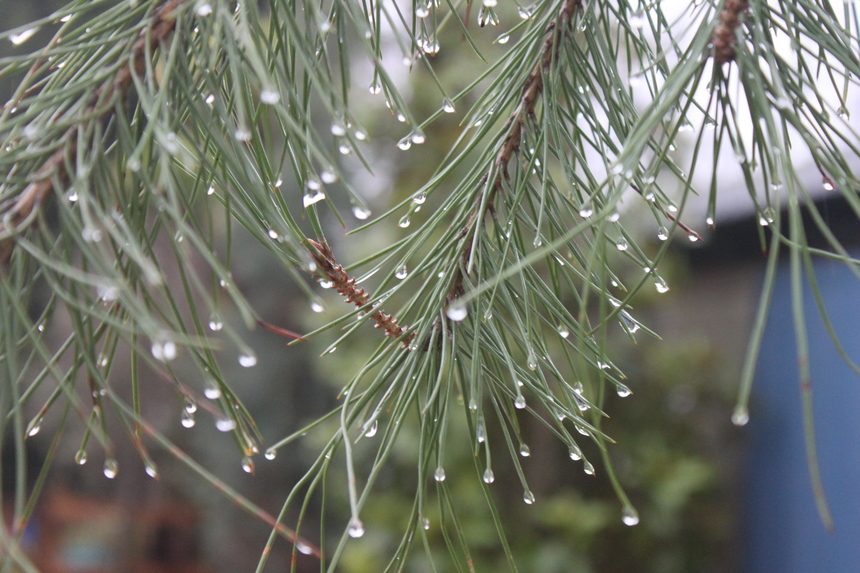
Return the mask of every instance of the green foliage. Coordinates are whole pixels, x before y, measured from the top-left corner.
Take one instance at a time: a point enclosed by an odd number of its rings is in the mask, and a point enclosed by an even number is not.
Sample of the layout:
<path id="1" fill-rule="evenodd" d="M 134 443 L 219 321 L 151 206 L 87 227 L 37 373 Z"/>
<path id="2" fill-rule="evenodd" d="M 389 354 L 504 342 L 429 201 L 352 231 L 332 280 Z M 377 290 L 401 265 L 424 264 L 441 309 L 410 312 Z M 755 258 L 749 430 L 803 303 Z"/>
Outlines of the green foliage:
<path id="1" fill-rule="evenodd" d="M 589 474 L 604 468 L 628 525 L 639 518 L 611 463 L 608 394 L 630 394 L 608 330 L 616 325 L 633 341 L 653 334 L 631 315 L 631 300 L 644 288 L 668 291 L 662 264 L 670 242 L 643 242 L 641 230 L 702 240 L 685 216 L 696 192 L 693 179 L 707 169 L 708 222 L 715 224 L 721 151 L 732 156 L 763 225 L 760 238 L 772 257 L 735 421 L 745 423 L 752 370 L 780 248 L 790 251 L 799 357 L 806 364 L 801 281 L 817 254 L 855 265 L 817 210 L 794 149 L 806 148 L 808 164 L 860 214 L 853 160 L 859 147 L 844 106 L 860 72 L 855 6 L 815 2 L 705 1 L 679 7 L 621 1 L 542 0 L 529 6 L 443 2 L 271 1 L 266 4 L 220 0 L 75 2 L 43 19 L 0 35 L 21 47 L 1 61 L 0 75 L 18 84 L 0 116 L 3 182 L 0 192 L 0 412 L 18 458 L 13 528 L 0 543 L 26 569 L 14 549 L 39 493 L 25 491 L 24 439 L 49 424 L 58 437 L 68 423 L 85 427 L 78 459 L 95 446 L 105 451 L 105 475 L 116 475 L 116 428 L 126 433 L 153 477 L 159 473 L 146 445 L 159 444 L 253 515 L 299 548 L 325 554 L 324 567 L 335 570 L 350 537 L 361 537 L 375 512 L 369 498 L 404 439 L 413 458 L 413 499 L 386 570 L 398 570 L 415 551 L 432 555 L 423 520 L 432 514 L 455 570 L 469 570 L 472 537 L 479 546 L 493 538 L 514 570 L 514 542 L 490 485 L 503 471 L 531 505 L 534 493 L 520 461 L 528 423 L 555 437 Z M 264 445 L 253 417 L 223 366 L 226 360 L 250 369 L 260 358 L 229 314 L 295 338 L 291 332 L 263 320 L 234 280 L 230 269 L 243 264 L 238 232 L 254 237 L 315 305 L 326 303 L 313 281 L 347 299 L 336 317 L 303 337 L 326 340 L 326 355 L 354 335 L 379 337 L 353 373 L 338 372 L 339 402 L 329 414 L 267 446 L 270 456 L 311 432 L 320 443 L 320 454 L 290 492 L 279 518 L 271 517 L 172 445 L 144 419 L 141 403 L 152 377 L 172 385 L 191 425 L 198 409 L 233 437 L 247 471 Z M 396 133 L 397 147 L 415 157 L 430 136 L 443 139 L 438 165 L 411 158 L 427 177 L 373 220 L 360 182 L 378 167 L 372 141 Z M 343 462 L 350 519 L 338 539 L 322 526 L 320 551 L 296 536 L 313 501 L 324 516 L 332 502 L 329 470 Z M 679 459 L 675 475 L 651 477 L 665 494 L 654 503 L 670 514 L 709 482 L 709 468 L 694 459 Z M 445 468 L 457 457 L 471 456 L 476 476 L 469 487 L 488 502 L 483 525 L 473 527 L 453 493 Z M 597 535 L 610 527 L 607 506 L 568 495 L 567 504 L 592 506 L 577 535 Z M 369 100 L 356 93 L 367 85 L 397 119 L 375 134 Z M 829 519 L 815 468 L 809 393 L 805 397 L 812 474 L 824 522 Z M 801 207 L 829 242 L 825 251 L 807 246 Z M 353 236 L 387 237 L 362 253 L 350 242 Z M 415 71 L 422 98 L 410 99 L 403 72 Z M 450 112 L 460 121 L 456 137 L 436 130 Z M 25 42 L 40 28 L 49 39 L 31 53 Z M 58 342 L 43 335 L 49 323 L 65 334 Z M 554 560 L 549 545 L 534 566 Z M 548 511 L 545 524 L 567 527 Z M 503 29 L 492 46 L 487 30 Z M 344 228 L 351 239 L 335 241 Z"/>

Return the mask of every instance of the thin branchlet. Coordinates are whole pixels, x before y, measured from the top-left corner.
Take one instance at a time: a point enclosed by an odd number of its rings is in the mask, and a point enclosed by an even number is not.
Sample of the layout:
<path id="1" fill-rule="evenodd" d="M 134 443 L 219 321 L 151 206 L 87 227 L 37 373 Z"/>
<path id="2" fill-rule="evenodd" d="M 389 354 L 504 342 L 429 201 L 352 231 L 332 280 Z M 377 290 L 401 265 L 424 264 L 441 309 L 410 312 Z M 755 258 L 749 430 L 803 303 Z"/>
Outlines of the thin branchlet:
<path id="1" fill-rule="evenodd" d="M 355 279 L 350 277 L 334 257 L 331 249 L 327 244 L 308 239 L 313 248 L 309 250 L 318 265 L 318 270 L 331 282 L 334 289 L 345 298 L 347 303 L 352 303 L 369 315 L 375 323 L 373 327 L 382 329 L 386 335 L 396 338 L 406 335 L 402 341 L 404 348 L 408 348 L 415 336 L 415 332 L 408 332 L 408 328 L 398 325 L 397 319 L 377 308 L 370 302 L 371 297 L 365 290 L 356 286 Z"/>
<path id="2" fill-rule="evenodd" d="M 581 0 L 565 0 L 562 5 L 556 18 L 549 23 L 545 32 L 545 38 L 536 63 L 524 83 L 519 103 L 509 117 L 503 129 L 505 136 L 491 169 L 483 178 L 480 183 L 483 188 L 476 201 L 477 206 L 472 212 L 460 235 L 464 240 L 464 246 L 460 256 L 460 263 L 455 273 L 447 298 L 449 303 L 464 293 L 464 273 L 471 255 L 472 244 L 477 228 L 476 223 L 482 214 L 480 205 L 485 205 L 485 211 L 493 212 L 495 197 L 505 181 L 509 179 L 508 167 L 512 159 L 516 158 L 519 154 L 524 134 L 526 121 L 534 117 L 537 103 L 544 87 L 544 78 L 557 54 L 561 31 L 569 27 L 572 17 L 581 4 Z M 486 202 L 483 200 L 486 192 Z"/>
<path id="3" fill-rule="evenodd" d="M 113 113 L 114 106 L 109 104 L 126 95 L 133 85 L 133 78 L 145 73 L 150 47 L 164 44 L 176 27 L 177 9 L 189 0 L 168 0 L 152 13 L 150 24 L 144 28 L 132 46 L 129 62 L 121 67 L 111 81 L 107 82 L 94 92 L 82 117 L 96 117 L 103 122 Z M 18 230 L 20 226 L 30 220 L 38 209 L 46 203 L 57 185 L 66 185 L 71 177 L 66 166 L 72 163 L 67 159 L 77 151 L 76 143 L 79 125 L 74 125 L 67 130 L 62 138 L 69 143 L 60 147 L 50 155 L 36 172 L 31 181 L 7 210 L 0 214 L 0 234 L 11 234 Z M 9 263 L 14 249 L 14 237 L 8 237 L 0 241 L 0 267 Z M 42 64 L 38 62 L 33 67 L 38 67 Z M 99 111 L 101 105 L 104 111 Z"/>
<path id="4" fill-rule="evenodd" d="M 749 5 L 747 0 L 726 0 L 723 9 L 719 15 L 720 23 L 714 30 L 712 39 L 713 51 L 713 56 L 715 63 L 720 65 L 734 61 L 736 54 L 736 49 L 737 39 L 736 30 L 740 24 L 741 14 L 747 10 Z"/>

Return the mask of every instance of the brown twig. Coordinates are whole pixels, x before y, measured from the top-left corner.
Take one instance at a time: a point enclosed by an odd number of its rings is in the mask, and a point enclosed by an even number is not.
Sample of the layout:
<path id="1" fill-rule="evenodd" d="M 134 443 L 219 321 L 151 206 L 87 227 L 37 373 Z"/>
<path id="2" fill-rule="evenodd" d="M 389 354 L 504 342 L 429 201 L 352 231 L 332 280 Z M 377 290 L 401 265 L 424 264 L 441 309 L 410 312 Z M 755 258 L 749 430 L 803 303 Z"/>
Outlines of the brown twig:
<path id="1" fill-rule="evenodd" d="M 319 269 L 332 284 L 337 291 L 346 298 L 346 302 L 352 303 L 369 314 L 371 319 L 376 323 L 373 327 L 383 329 L 387 336 L 398 337 L 405 335 L 402 342 L 404 348 L 408 348 L 415 336 L 415 332 L 407 333 L 408 329 L 397 324 L 397 319 L 379 309 L 370 303 L 370 297 L 365 290 L 356 286 L 355 279 L 350 277 L 343 268 L 335 259 L 329 246 L 325 243 L 321 244 L 308 238 L 308 242 L 314 247 L 310 251 L 316 262 Z"/>
<path id="2" fill-rule="evenodd" d="M 506 134 L 504 141 L 497 154 L 491 171 L 485 175 L 480 184 L 485 190 L 480 193 L 476 201 L 477 207 L 473 210 L 459 236 L 465 239 L 460 259 L 460 265 L 456 271 L 447 298 L 448 304 L 464 293 L 464 271 L 471 256 L 473 239 L 477 231 L 476 223 L 482 213 L 480 205 L 485 204 L 484 212 L 488 211 L 493 212 L 495 196 L 502 187 L 503 181 L 509 179 L 508 166 L 512 159 L 518 156 L 524 133 L 525 122 L 534 116 L 535 107 L 544 87 L 544 75 L 548 70 L 558 51 L 557 40 L 559 36 L 557 29 L 564 29 L 569 25 L 575 11 L 581 4 L 581 0 L 564 0 L 557 17 L 549 23 L 545 32 L 545 39 L 540 51 L 538 60 L 524 83 L 521 98 L 516 108 L 511 114 L 504 127 Z M 484 193 L 488 194 L 484 204 Z"/>
<path id="3" fill-rule="evenodd" d="M 88 107 L 81 117 L 95 117 L 104 122 L 112 113 L 113 107 L 109 107 L 99 114 L 97 108 L 99 102 L 110 101 L 125 96 L 133 84 L 133 77 L 145 72 L 148 45 L 163 44 L 176 27 L 176 9 L 189 0 L 168 0 L 152 14 L 151 25 L 146 27 L 132 45 L 130 62 L 120 68 L 111 82 L 106 83 L 93 93 Z M 62 137 L 69 143 L 57 149 L 36 172 L 32 180 L 17 198 L 9 209 L 0 214 L 0 233 L 9 233 L 19 230 L 19 226 L 29 219 L 50 197 L 56 183 L 64 185 L 70 180 L 70 174 L 65 167 L 68 154 L 76 152 L 76 142 L 79 126 L 75 125 L 68 129 Z M 11 258 L 15 243 L 13 236 L 0 241 L 0 267 L 7 264 Z"/>
<path id="4" fill-rule="evenodd" d="M 740 24 L 740 17 L 742 13 L 748 9 L 748 0 L 726 0 L 722 11 L 719 16 L 721 22 L 714 30 L 712 38 L 712 43 L 714 51 L 713 56 L 715 63 L 719 65 L 733 61 L 736 55 L 735 47 L 737 43 L 737 38 L 735 31 Z"/>

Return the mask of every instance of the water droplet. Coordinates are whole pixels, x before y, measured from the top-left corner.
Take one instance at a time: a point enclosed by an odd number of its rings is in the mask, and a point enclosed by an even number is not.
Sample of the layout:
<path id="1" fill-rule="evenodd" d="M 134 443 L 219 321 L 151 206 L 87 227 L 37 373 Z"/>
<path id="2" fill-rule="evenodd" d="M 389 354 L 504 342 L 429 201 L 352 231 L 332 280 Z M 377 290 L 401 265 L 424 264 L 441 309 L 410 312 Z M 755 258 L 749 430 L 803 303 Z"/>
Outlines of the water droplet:
<path id="1" fill-rule="evenodd" d="M 569 448 L 569 455 L 572 460 L 577 461 L 581 459 L 582 455 L 581 451 L 578 446 L 574 445 Z"/>
<path id="2" fill-rule="evenodd" d="M 323 183 L 327 184 L 331 184 L 337 182 L 338 176 L 334 172 L 325 170 L 320 173 L 320 177 Z"/>
<path id="3" fill-rule="evenodd" d="M 749 422 L 749 415 L 748 411 L 746 407 L 741 406 L 741 407 L 736 408 L 731 418 L 734 425 L 739 427 L 744 426 Z"/>
<path id="4" fill-rule="evenodd" d="M 607 217 L 607 221 L 612 223 L 617 222 L 620 218 L 620 213 L 617 211 L 615 211 Z"/>
<path id="5" fill-rule="evenodd" d="M 630 76 L 629 83 L 630 87 L 637 88 L 643 86 L 646 82 L 645 74 L 641 72 Z"/>
<path id="6" fill-rule="evenodd" d="M 708 226 L 713 228 L 715 225 L 715 221 L 713 217 L 712 216 L 708 216 L 706 219 L 706 223 Z"/>
<path id="7" fill-rule="evenodd" d="M 365 220 L 370 217 L 371 211 L 365 208 L 356 205 L 353 209 L 353 214 L 355 218 L 361 220 Z"/>
<path id="8" fill-rule="evenodd" d="M 484 483 L 489 484 L 493 483 L 495 479 L 493 470 L 489 468 L 486 468 L 483 474 L 483 479 Z"/>
<path id="9" fill-rule="evenodd" d="M 331 125 L 330 131 L 334 136 L 341 137 L 346 135 L 346 130 L 343 125 L 339 123 L 335 123 Z"/>
<path id="10" fill-rule="evenodd" d="M 353 517 L 350 522 L 348 528 L 348 535 L 353 538 L 360 538 L 364 535 L 365 531 L 363 524 L 357 517 Z"/>
<path id="11" fill-rule="evenodd" d="M 507 44 L 510 40 L 510 35 L 506 33 L 497 38 L 496 42 L 499 44 Z"/>
<path id="12" fill-rule="evenodd" d="M 406 136 L 400 140 L 397 144 L 398 148 L 405 151 L 411 148 L 412 144 L 411 136 Z"/>
<path id="13" fill-rule="evenodd" d="M 466 306 L 460 303 L 456 302 L 447 307 L 446 312 L 446 316 L 450 319 L 458 322 L 464 320 L 468 314 Z"/>
<path id="14" fill-rule="evenodd" d="M 216 382 L 214 380 L 209 379 L 206 383 L 204 390 L 204 394 L 206 398 L 211 400 L 215 400 L 221 397 L 222 393 Z"/>
<path id="15" fill-rule="evenodd" d="M 444 468 L 440 467 L 439 467 L 435 470 L 434 475 L 434 477 L 435 481 L 439 482 L 443 482 L 446 478 L 446 474 Z"/>
<path id="16" fill-rule="evenodd" d="M 187 411 L 183 411 L 181 418 L 181 422 L 182 426 L 186 428 L 190 428 L 194 427 L 195 423 L 196 423 L 195 418 L 193 413 Z"/>
<path id="17" fill-rule="evenodd" d="M 696 242 L 700 240 L 700 238 L 697 234 L 690 232 L 692 233 L 688 233 L 688 240 L 691 242 Z"/>
<path id="18" fill-rule="evenodd" d="M 588 475 L 592 475 L 592 477 L 595 473 L 595 470 L 593 466 L 589 461 L 585 460 L 584 461 L 584 472 Z"/>
<path id="19" fill-rule="evenodd" d="M 253 461 L 249 456 L 242 457 L 241 466 L 244 471 L 249 474 L 254 474 L 255 467 Z"/>
<path id="20" fill-rule="evenodd" d="M 629 24 L 636 29 L 641 29 L 645 25 L 646 21 L 646 17 L 644 11 L 638 11 L 631 15 L 629 20 Z"/>
<path id="21" fill-rule="evenodd" d="M 622 520 L 625 525 L 630 526 L 636 526 L 639 522 L 639 517 L 635 509 L 631 507 L 624 507 L 622 514 Z"/>
<path id="22" fill-rule="evenodd" d="M 585 206 L 580 209 L 579 214 L 582 218 L 588 218 L 592 216 L 593 214 L 593 210 L 594 209 L 589 206 Z"/>
<path id="23" fill-rule="evenodd" d="M 669 291 L 669 287 L 663 278 L 658 277 L 655 282 L 655 287 L 659 293 L 665 293 Z"/>
<path id="24" fill-rule="evenodd" d="M 415 10 L 415 14 L 417 18 L 421 18 L 421 19 L 425 18 L 429 15 L 430 11 L 429 7 L 427 3 L 422 2 L 416 6 Z"/>
<path id="25" fill-rule="evenodd" d="M 840 106 L 837 111 L 837 113 L 838 117 L 844 121 L 849 119 L 850 115 L 850 112 L 844 106 Z M 15 43 L 14 40 L 13 43 Z"/>
<path id="26" fill-rule="evenodd" d="M 668 231 L 665 227 L 661 226 L 658 230 L 657 235 L 658 239 L 662 241 L 664 241 L 668 240 L 669 236 Z"/>
<path id="27" fill-rule="evenodd" d="M 535 497 L 533 493 L 529 490 L 525 490 L 524 495 L 524 502 L 529 505 L 531 505 L 535 503 Z"/>
<path id="28" fill-rule="evenodd" d="M 234 430 L 236 427 L 236 422 L 231 418 L 227 416 L 217 416 L 215 423 L 217 429 L 222 432 L 228 432 Z"/>
<path id="29" fill-rule="evenodd" d="M 118 463 L 114 458 L 110 457 L 105 460 L 103 470 L 104 476 L 109 479 L 113 479 L 117 476 L 118 472 Z"/>
<path id="30" fill-rule="evenodd" d="M 566 326 L 563 325 L 559 325 L 558 330 L 559 335 L 563 338 L 568 338 L 570 333 Z"/>
<path id="31" fill-rule="evenodd" d="M 429 530 L 430 526 L 430 520 L 427 518 L 423 518 L 422 521 L 422 526 L 424 530 Z"/>
<path id="32" fill-rule="evenodd" d="M 516 409 L 525 409 L 526 407 L 526 401 L 525 397 L 521 394 L 518 394 L 515 399 L 514 401 L 514 405 Z"/>
<path id="33" fill-rule="evenodd" d="M 522 457 L 529 457 L 530 455 L 530 448 L 525 444 L 521 444 L 519 452 Z"/>
<path id="34" fill-rule="evenodd" d="M 14 34 L 9 37 L 10 42 L 14 45 L 21 45 L 33 36 L 39 29 L 38 27 L 34 27 L 23 31 L 17 34 Z"/>
<path id="35" fill-rule="evenodd" d="M 254 354 L 250 353 L 240 354 L 238 358 L 238 362 L 242 367 L 249 368 L 255 366 L 257 363 L 257 358 Z"/>
<path id="36" fill-rule="evenodd" d="M 426 196 L 423 192 L 418 194 L 413 197 L 412 202 L 417 205 L 423 205 L 426 201 Z"/>
<path id="37" fill-rule="evenodd" d="M 371 426 L 366 430 L 365 435 L 365 436 L 369 438 L 373 437 L 377 434 L 379 425 L 378 420 L 374 420 Z"/>
<path id="38" fill-rule="evenodd" d="M 478 443 L 483 443 L 486 438 L 485 428 L 482 422 L 479 422 L 476 427 L 476 439 Z"/>
<path id="39" fill-rule="evenodd" d="M 622 237 L 621 239 L 620 237 L 616 243 L 616 246 L 619 251 L 626 251 L 629 247 L 629 245 L 626 239 Z"/>
<path id="40" fill-rule="evenodd" d="M 351 151 L 350 147 L 345 144 L 341 144 L 338 148 L 339 152 L 343 155 L 348 155 L 352 152 Z"/>
<path id="41" fill-rule="evenodd" d="M 210 186 L 207 191 L 207 195 L 213 195 L 215 191 L 215 188 L 211 186 Z"/>
<path id="42" fill-rule="evenodd" d="M 36 435 L 40 432 L 41 428 L 42 421 L 42 417 L 43 416 L 39 415 L 30 423 L 26 432 L 28 437 L 31 437 Z"/>
<path id="43" fill-rule="evenodd" d="M 102 239 L 102 232 L 100 229 L 92 227 L 85 227 L 82 231 L 82 237 L 84 241 L 89 242 L 100 242 Z"/>
<path id="44" fill-rule="evenodd" d="M 234 136 L 237 141 L 248 142 L 251 138 L 251 133 L 247 129 L 239 128 L 235 131 Z"/>
<path id="45" fill-rule="evenodd" d="M 533 349 L 530 348 L 527 359 L 527 365 L 530 370 L 536 370 L 538 366 L 537 358 L 535 354 Z"/>
<path id="46" fill-rule="evenodd" d="M 449 99 L 444 97 L 443 102 L 443 106 L 442 108 L 445 113 L 453 113 L 455 112 L 455 108 L 453 102 Z"/>
<path id="47" fill-rule="evenodd" d="M 265 451 L 264 455 L 265 459 L 269 460 L 273 460 L 276 458 L 277 454 L 277 450 L 274 448 L 269 448 Z"/>
<path id="48" fill-rule="evenodd" d="M 306 208 L 321 201 L 325 199 L 326 196 L 324 192 L 320 190 L 308 193 L 303 196 L 303 206 Z"/>
<path id="49" fill-rule="evenodd" d="M 220 317 L 217 313 L 213 313 L 210 318 L 208 325 L 211 330 L 216 332 L 222 330 L 223 326 L 223 322 L 221 321 Z"/>
<path id="50" fill-rule="evenodd" d="M 75 463 L 78 465 L 82 465 L 86 464 L 87 460 L 87 453 L 85 449 L 81 449 L 76 453 L 75 458 Z"/>
<path id="51" fill-rule="evenodd" d="M 279 238 L 279 234 L 275 231 L 276 230 L 270 229 L 267 234 L 271 239 L 276 240 Z"/>
<path id="52" fill-rule="evenodd" d="M 198 16 L 203 17 L 210 15 L 213 11 L 212 6 L 208 3 L 204 3 L 197 8 L 196 12 Z"/>
<path id="53" fill-rule="evenodd" d="M 644 196 L 645 200 L 649 201 L 650 202 L 654 202 L 656 199 L 656 197 L 654 193 L 653 192 L 649 192 Z"/>
<path id="54" fill-rule="evenodd" d="M 67 197 L 67 198 L 70 202 L 74 202 L 78 201 L 79 197 L 78 193 L 76 191 L 72 191 Z"/>
<path id="55" fill-rule="evenodd" d="M 381 91 L 381 87 L 378 81 L 374 81 L 369 87 L 369 93 L 372 95 L 378 95 Z"/>
<path id="56" fill-rule="evenodd" d="M 152 343 L 151 352 L 155 359 L 164 362 L 171 361 L 177 356 L 177 346 L 171 341 L 165 341 L 157 340 Z"/>
<path id="57" fill-rule="evenodd" d="M 398 223 L 398 227 L 403 228 L 408 228 L 410 224 L 410 222 L 409 215 L 407 214 L 400 219 Z"/>
<path id="58" fill-rule="evenodd" d="M 150 460 L 146 460 L 144 463 L 145 465 L 145 473 L 149 476 L 154 479 L 158 479 L 159 475 L 155 463 Z"/>
<path id="59" fill-rule="evenodd" d="M 408 270 L 406 265 L 404 263 L 395 273 L 395 277 L 399 279 L 405 279 L 408 275 Z"/>
<path id="60" fill-rule="evenodd" d="M 827 191 L 833 191 L 834 189 L 834 185 L 832 181 L 827 177 L 825 177 L 824 176 L 822 185 L 824 190 Z"/>

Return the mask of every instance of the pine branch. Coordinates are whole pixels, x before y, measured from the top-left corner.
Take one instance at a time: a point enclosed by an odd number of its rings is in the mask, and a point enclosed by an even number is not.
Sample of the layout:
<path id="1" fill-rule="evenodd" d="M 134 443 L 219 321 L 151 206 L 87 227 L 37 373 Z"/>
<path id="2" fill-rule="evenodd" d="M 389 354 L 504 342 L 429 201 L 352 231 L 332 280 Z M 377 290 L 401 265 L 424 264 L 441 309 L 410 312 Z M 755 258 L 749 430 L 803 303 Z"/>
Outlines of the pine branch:
<path id="1" fill-rule="evenodd" d="M 69 128 L 62 137 L 68 143 L 56 150 L 37 171 L 34 178 L 0 219 L 0 236 L 7 235 L 6 239 L 0 239 L 0 270 L 9 263 L 14 249 L 14 234 L 21 231 L 24 226 L 49 199 L 56 186 L 68 184 L 71 175 L 65 166 L 68 157 L 77 151 L 76 139 L 80 128 L 79 124 Z M 133 77 L 142 75 L 147 68 L 148 46 L 163 45 L 176 27 L 176 11 L 189 0 L 168 0 L 154 12 L 149 23 L 132 45 L 130 61 L 119 69 L 112 81 L 107 82 L 94 92 L 82 117 L 95 117 L 104 124 L 113 114 L 114 106 L 108 106 L 99 113 L 99 106 L 126 97 L 133 84 Z M 35 62 L 33 69 L 40 67 L 43 62 Z"/>
<path id="2" fill-rule="evenodd" d="M 508 166 L 511 160 L 519 155 L 526 120 L 534 117 L 535 108 L 544 86 L 544 77 L 559 50 L 557 43 L 558 35 L 557 31 L 568 27 L 575 11 L 581 6 L 581 0 L 565 0 L 562 5 L 556 18 L 549 23 L 544 34 L 545 38 L 537 62 L 527 78 L 522 89 L 522 96 L 517 106 L 508 119 L 503 130 L 506 134 L 502 145 L 497 154 L 491 171 L 485 175 L 480 184 L 486 190 L 481 192 L 476 201 L 476 205 L 460 235 L 464 240 L 464 246 L 460 258 L 461 265 L 456 271 L 447 299 L 449 304 L 464 293 L 463 285 L 465 269 L 471 256 L 472 244 L 477 229 L 476 225 L 484 199 L 485 192 L 487 196 L 484 211 L 493 212 L 495 196 L 502 187 L 503 181 L 509 179 Z"/>
<path id="3" fill-rule="evenodd" d="M 373 313 L 369 316 L 377 323 L 373 327 L 383 329 L 386 335 L 395 338 L 402 336 L 408 332 L 408 328 L 397 325 L 398 320 L 380 309 L 375 309 L 374 305 L 369 302 L 371 298 L 364 289 L 356 287 L 354 278 L 350 277 L 334 257 L 330 247 L 326 244 L 321 244 L 308 238 L 308 242 L 314 247 L 311 253 L 325 277 L 332 282 L 335 289 L 346 298 L 346 302 L 354 304 L 367 313 Z M 402 344 L 404 348 L 408 348 L 415 335 L 412 331 L 403 339 Z"/>
<path id="4" fill-rule="evenodd" d="M 721 65 L 735 60 L 735 47 L 737 43 L 737 37 L 735 32 L 740 24 L 740 15 L 749 8 L 748 0 L 727 0 L 719 17 L 721 22 L 715 29 L 713 34 L 712 43 L 714 51 L 713 57 L 716 64 Z"/>

